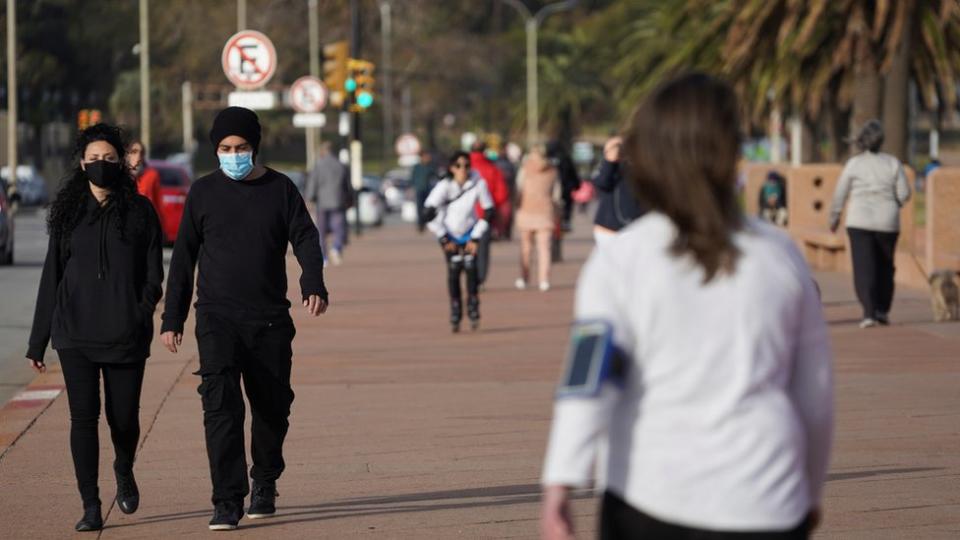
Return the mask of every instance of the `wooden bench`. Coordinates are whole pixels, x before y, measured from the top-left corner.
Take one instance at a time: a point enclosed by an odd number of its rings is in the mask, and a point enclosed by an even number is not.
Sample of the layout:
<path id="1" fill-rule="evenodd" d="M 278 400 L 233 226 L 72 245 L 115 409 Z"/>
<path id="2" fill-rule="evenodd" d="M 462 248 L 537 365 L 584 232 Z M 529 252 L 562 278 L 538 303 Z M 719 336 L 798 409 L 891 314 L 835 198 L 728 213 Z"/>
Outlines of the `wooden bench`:
<path id="1" fill-rule="evenodd" d="M 810 265 L 821 270 L 839 270 L 841 259 L 846 249 L 846 243 L 843 235 L 832 233 L 828 230 L 811 228 L 794 228 L 789 231 L 802 244 L 804 255 Z"/>

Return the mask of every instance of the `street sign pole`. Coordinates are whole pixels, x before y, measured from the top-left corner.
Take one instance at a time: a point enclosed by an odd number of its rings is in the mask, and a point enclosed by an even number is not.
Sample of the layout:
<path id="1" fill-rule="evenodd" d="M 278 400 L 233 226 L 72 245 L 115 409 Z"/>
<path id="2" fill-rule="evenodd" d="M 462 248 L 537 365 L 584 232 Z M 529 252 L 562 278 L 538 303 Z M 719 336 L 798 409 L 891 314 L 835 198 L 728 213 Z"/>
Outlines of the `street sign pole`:
<path id="1" fill-rule="evenodd" d="M 360 211 L 360 190 L 362 186 L 362 148 L 359 111 L 352 111 L 352 125 L 350 141 L 350 171 L 351 183 L 355 193 L 354 201 L 356 217 L 355 224 L 356 235 L 360 236 L 362 229 Z M 351 41 L 350 46 L 351 58 L 360 58 L 361 43 L 360 38 L 361 18 L 359 0 L 351 0 L 350 6 L 351 10 Z"/>
<path id="2" fill-rule="evenodd" d="M 319 60 L 319 35 L 318 4 L 317 0 L 309 0 L 308 5 L 308 20 L 309 34 L 308 38 L 309 56 L 309 74 L 314 77 L 320 77 Z M 305 133 L 306 155 L 306 169 L 309 174 L 316 160 L 316 150 L 319 146 L 321 129 L 313 127 L 307 127 Z"/>
<path id="3" fill-rule="evenodd" d="M 149 155 L 151 144 L 150 115 L 150 100 L 149 53 L 149 25 L 148 0 L 139 0 L 139 21 L 140 43 L 139 53 L 140 57 L 140 117 L 141 141 L 145 155 Z"/>
<path id="4" fill-rule="evenodd" d="M 9 189 L 11 195 L 17 192 L 17 178 L 16 171 L 18 163 L 17 102 L 16 53 L 16 17 L 15 0 L 7 0 L 7 90 L 8 112 L 7 122 L 8 162 L 10 173 L 10 180 Z M 19 205 L 14 202 L 12 206 L 15 210 Z"/>

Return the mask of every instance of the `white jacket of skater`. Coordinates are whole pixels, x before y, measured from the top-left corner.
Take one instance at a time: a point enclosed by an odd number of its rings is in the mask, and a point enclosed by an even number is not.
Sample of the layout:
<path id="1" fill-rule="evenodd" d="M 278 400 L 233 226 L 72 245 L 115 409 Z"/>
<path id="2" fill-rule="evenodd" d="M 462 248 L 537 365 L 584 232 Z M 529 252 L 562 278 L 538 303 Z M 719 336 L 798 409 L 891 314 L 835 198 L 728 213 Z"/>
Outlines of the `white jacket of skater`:
<path id="1" fill-rule="evenodd" d="M 691 257 L 673 257 L 668 251 L 676 230 L 665 215 L 651 212 L 624 230 L 609 244 L 595 250 L 584 267 L 577 286 L 575 316 L 577 320 L 602 319 L 612 323 L 615 343 L 632 358 L 623 390 L 606 385 L 598 398 L 561 398 L 556 402 L 542 479 L 544 485 L 590 486 L 595 480 L 634 507 L 664 522 L 719 531 L 783 530 L 797 526 L 819 502 L 827 472 L 833 427 L 832 356 L 817 286 L 792 240 L 774 227 L 752 218 L 734 240 L 741 253 L 734 274 L 718 273 L 711 282 L 703 284 L 704 273 Z M 595 463 L 605 466 L 594 479 Z M 599 457 L 601 447 L 610 454 Z"/>
<path id="2" fill-rule="evenodd" d="M 454 180 L 448 177 L 438 182 L 425 199 L 424 207 L 437 209 L 437 215 L 426 227 L 440 239 L 446 234 L 455 239 L 463 236 L 472 229 L 471 238 L 479 241 L 489 226 L 486 220 L 477 217 L 474 206 L 478 204 L 485 210 L 493 207 L 494 203 L 485 180 L 476 172 L 472 171 L 462 187 Z"/>

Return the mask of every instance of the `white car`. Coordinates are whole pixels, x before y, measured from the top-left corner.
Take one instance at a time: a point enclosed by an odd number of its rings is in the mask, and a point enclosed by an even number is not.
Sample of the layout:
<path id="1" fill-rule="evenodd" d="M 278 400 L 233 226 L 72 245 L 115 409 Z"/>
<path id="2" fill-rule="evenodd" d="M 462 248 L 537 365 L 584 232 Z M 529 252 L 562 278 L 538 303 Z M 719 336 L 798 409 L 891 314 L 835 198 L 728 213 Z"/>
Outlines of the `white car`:
<path id="1" fill-rule="evenodd" d="M 357 196 L 357 200 L 355 205 L 347 210 L 346 216 L 349 223 L 352 224 L 356 223 L 358 207 L 362 225 L 371 226 L 379 226 L 383 224 L 386 208 L 383 197 L 379 191 L 380 179 L 379 177 L 363 175 L 363 185 Z"/>
<path id="2" fill-rule="evenodd" d="M 18 165 L 16 169 L 17 185 L 17 192 L 20 197 L 20 204 L 24 206 L 36 206 L 46 204 L 49 199 L 46 186 L 46 182 L 34 165 Z M 10 179 L 10 172 L 9 165 L 0 169 L 0 178 L 9 183 Z"/>

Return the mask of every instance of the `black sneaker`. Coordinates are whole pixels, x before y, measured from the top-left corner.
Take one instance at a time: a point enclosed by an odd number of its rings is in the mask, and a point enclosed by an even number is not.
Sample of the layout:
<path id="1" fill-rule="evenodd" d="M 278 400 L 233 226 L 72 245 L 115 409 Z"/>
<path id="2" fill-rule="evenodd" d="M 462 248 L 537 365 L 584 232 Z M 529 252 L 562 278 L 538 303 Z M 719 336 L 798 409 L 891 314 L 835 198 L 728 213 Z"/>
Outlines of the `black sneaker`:
<path id="1" fill-rule="evenodd" d="M 259 484 L 254 481 L 251 497 L 250 505 L 246 515 L 251 519 L 260 519 L 274 516 L 276 513 L 275 499 L 278 494 L 273 485 Z"/>
<path id="2" fill-rule="evenodd" d="M 132 471 L 125 474 L 116 473 L 117 487 L 117 492 L 116 499 L 119 509 L 126 514 L 131 514 L 137 511 L 140 501 L 138 488 Z"/>
<path id="3" fill-rule="evenodd" d="M 216 504 L 213 517 L 209 523 L 209 530 L 236 530 L 243 514 L 242 505 L 231 501 L 221 501 Z"/>
<path id="4" fill-rule="evenodd" d="M 100 503 L 97 503 L 85 506 L 83 518 L 75 525 L 75 530 L 79 532 L 92 531 L 100 531 L 103 527 L 103 523 Z"/>

